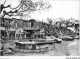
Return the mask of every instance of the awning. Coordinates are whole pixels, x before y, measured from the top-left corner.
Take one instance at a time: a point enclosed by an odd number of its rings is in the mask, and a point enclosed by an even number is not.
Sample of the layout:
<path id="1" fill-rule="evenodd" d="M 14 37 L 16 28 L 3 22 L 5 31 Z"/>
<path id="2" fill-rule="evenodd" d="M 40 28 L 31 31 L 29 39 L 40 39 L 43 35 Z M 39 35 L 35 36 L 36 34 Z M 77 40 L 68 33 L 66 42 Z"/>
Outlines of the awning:
<path id="1" fill-rule="evenodd" d="M 9 31 L 16 31 L 16 29 L 10 28 Z"/>
<path id="2" fill-rule="evenodd" d="M 0 27 L 0 30 L 5 30 L 5 28 L 4 27 Z"/>

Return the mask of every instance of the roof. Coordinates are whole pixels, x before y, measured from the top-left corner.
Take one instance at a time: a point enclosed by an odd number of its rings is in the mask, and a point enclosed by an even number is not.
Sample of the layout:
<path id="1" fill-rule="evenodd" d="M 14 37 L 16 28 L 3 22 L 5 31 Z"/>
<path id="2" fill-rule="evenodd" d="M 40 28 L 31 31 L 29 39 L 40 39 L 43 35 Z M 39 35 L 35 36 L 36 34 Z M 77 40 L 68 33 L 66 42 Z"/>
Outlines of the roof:
<path id="1" fill-rule="evenodd" d="M 1 19 L 8 20 L 12 21 L 12 19 L 7 18 L 3 18 Z"/>
<path id="2" fill-rule="evenodd" d="M 21 20 L 24 22 L 29 22 L 29 20 Z"/>
<path id="3" fill-rule="evenodd" d="M 28 20 L 31 22 L 33 21 L 34 22 L 37 20 L 33 19 Z"/>

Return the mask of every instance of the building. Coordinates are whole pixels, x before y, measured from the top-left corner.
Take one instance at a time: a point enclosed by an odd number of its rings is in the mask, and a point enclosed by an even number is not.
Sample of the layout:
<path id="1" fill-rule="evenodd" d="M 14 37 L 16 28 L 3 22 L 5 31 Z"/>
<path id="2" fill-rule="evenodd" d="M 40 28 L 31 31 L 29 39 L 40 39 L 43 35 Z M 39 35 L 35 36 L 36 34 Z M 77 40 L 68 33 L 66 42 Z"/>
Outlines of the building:
<path id="1" fill-rule="evenodd" d="M 0 23 L 1 31 L 0 29 L 1 33 L 1 38 L 5 38 L 3 37 L 7 38 L 8 33 L 8 29 L 12 26 L 10 26 L 10 21 L 11 23 L 12 19 L 6 18 L 1 18 L 0 20 L 1 22 Z"/>
<path id="2" fill-rule="evenodd" d="M 42 22 L 34 20 L 36 19 L 25 20 L 13 18 L 12 19 L 6 18 L 2 18 L 1 21 L 1 27 L 5 28 L 3 29 L 5 30 L 1 30 L 1 36 L 4 37 L 8 37 L 8 39 L 12 40 L 16 38 L 18 39 L 23 38 L 21 39 L 26 38 L 30 36 L 33 36 L 34 37 L 33 35 L 30 34 L 28 34 L 32 32 L 32 34 L 37 31 L 39 31 L 43 28 L 44 28 L 45 32 L 44 30 L 44 34 L 47 30 L 49 26 L 49 24 Z M 38 34 L 41 32 L 39 32 L 36 34 L 35 35 L 35 38 L 37 34 L 40 35 L 42 34 Z M 31 32 L 29 32 L 30 29 Z M 45 28 L 45 26 L 46 26 L 46 27 Z"/>

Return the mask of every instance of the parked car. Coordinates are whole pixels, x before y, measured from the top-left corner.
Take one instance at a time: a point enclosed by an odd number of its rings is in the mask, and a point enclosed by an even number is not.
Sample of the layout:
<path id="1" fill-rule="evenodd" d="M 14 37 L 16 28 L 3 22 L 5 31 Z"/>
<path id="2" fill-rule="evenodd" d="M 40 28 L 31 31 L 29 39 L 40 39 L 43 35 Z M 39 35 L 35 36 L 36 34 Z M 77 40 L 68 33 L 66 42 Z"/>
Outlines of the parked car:
<path id="1" fill-rule="evenodd" d="M 53 36 L 51 36 L 46 39 L 53 41 L 55 43 L 61 43 L 62 41 L 62 39 L 57 38 Z"/>
<path id="2" fill-rule="evenodd" d="M 54 38 L 54 43 L 61 43 L 62 41 L 62 39 L 56 38 L 55 40 Z"/>
<path id="3" fill-rule="evenodd" d="M 70 41 L 74 40 L 75 39 L 69 36 L 60 36 L 62 37 L 58 37 L 63 40 Z"/>
<path id="4" fill-rule="evenodd" d="M 74 37 L 74 39 L 79 39 L 79 36 L 75 36 L 77 37 Z"/>

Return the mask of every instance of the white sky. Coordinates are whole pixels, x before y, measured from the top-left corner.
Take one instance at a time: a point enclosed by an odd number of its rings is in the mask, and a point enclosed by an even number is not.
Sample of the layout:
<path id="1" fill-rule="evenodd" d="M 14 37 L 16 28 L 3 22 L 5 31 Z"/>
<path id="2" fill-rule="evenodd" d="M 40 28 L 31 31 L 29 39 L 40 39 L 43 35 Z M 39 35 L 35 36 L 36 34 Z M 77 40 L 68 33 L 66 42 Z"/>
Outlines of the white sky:
<path id="1" fill-rule="evenodd" d="M 45 22 L 47 17 L 49 18 L 54 18 L 54 19 L 59 17 L 63 17 L 65 19 L 71 18 L 71 17 L 75 19 L 78 19 L 79 20 L 79 0 L 41 0 L 46 2 L 50 2 L 50 4 L 52 5 L 52 8 L 49 10 L 48 11 L 44 10 L 45 12 L 41 12 L 41 13 L 38 11 L 31 14 L 31 17 L 39 20 L 42 20 L 43 19 Z M 7 0 L 7 1 L 5 5 L 9 5 L 10 4 L 12 7 L 16 7 L 18 5 L 19 2 L 18 2 L 18 0 Z M 4 0 L 0 0 L 0 4 L 4 2 Z M 37 1 L 37 0 L 34 0 L 34 1 Z M 33 1 L 33 0 L 32 0 Z"/>

